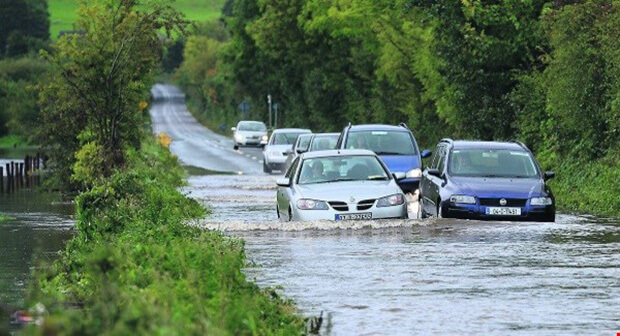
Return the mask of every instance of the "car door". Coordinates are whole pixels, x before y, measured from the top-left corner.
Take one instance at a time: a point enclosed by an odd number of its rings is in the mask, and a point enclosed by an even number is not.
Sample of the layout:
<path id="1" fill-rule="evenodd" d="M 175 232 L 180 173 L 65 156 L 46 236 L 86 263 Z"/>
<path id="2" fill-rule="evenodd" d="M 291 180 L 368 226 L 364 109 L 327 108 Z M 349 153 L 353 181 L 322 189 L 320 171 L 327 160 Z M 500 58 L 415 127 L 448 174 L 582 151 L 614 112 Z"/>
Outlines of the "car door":
<path id="1" fill-rule="evenodd" d="M 428 214 L 432 214 L 437 215 L 437 201 L 440 197 L 440 190 L 443 186 L 444 182 L 442 178 L 428 174 L 428 169 L 426 169 L 423 174 L 424 179 L 423 188 L 423 201 L 424 211 Z M 443 173 L 445 168 L 446 146 L 447 145 L 441 144 L 437 146 L 433 160 L 429 169 L 436 169 Z"/>
<path id="2" fill-rule="evenodd" d="M 277 201 L 279 214 L 280 218 L 288 218 L 288 209 L 291 202 L 291 190 L 293 186 L 294 182 L 294 176 L 298 166 L 300 159 L 298 156 L 293 162 L 290 168 L 286 172 L 284 178 L 288 178 L 291 182 L 289 187 L 278 186 L 277 191 Z"/>

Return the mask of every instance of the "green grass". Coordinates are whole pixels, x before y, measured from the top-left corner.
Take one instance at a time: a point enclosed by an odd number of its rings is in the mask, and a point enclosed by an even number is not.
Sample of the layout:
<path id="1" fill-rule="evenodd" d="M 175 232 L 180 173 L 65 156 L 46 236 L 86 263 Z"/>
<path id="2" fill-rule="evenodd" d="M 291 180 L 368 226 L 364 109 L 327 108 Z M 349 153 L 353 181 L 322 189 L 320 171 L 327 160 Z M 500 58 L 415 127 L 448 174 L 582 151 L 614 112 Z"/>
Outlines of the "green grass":
<path id="1" fill-rule="evenodd" d="M 1 224 L 8 221 L 13 220 L 13 218 L 8 216 L 1 213 L 0 214 L 0 224 Z"/>
<path id="2" fill-rule="evenodd" d="M 73 24 L 77 19 L 77 15 L 76 11 L 77 7 L 75 0 L 49 0 L 50 22 L 50 31 L 52 40 L 56 40 L 60 31 L 73 29 Z M 176 0 L 173 5 L 179 10 L 184 13 L 189 20 L 196 21 L 206 21 L 220 16 L 221 10 L 224 4 L 225 0 Z"/>
<path id="3" fill-rule="evenodd" d="M 30 145 L 27 139 L 24 137 L 16 135 L 6 135 L 8 136 L 0 137 L 0 148 L 20 148 L 29 147 Z"/>

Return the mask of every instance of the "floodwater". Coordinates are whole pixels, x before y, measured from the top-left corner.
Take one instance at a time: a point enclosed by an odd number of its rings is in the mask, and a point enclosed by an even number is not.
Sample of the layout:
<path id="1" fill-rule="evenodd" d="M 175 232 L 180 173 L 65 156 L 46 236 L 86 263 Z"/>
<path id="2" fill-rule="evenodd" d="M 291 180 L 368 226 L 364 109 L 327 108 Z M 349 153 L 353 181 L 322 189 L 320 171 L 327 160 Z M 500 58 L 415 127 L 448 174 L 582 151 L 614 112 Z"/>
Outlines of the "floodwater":
<path id="1" fill-rule="evenodd" d="M 237 173 L 230 175 L 197 174 L 189 178 L 185 193 L 213 209 L 213 216 L 195 224 L 209 230 L 220 230 L 245 240 L 249 264 L 246 273 L 260 285 L 277 287 L 285 297 L 295 300 L 302 314 L 309 316 L 323 315 L 323 335 L 493 334 L 554 335 L 613 335 L 620 330 L 620 220 L 558 215 L 556 223 L 483 222 L 456 220 L 406 220 L 338 223 L 329 221 L 280 223 L 277 219 L 275 208 L 275 176 L 261 174 L 262 155 L 259 149 L 232 150 L 233 140 L 215 134 L 198 123 L 187 110 L 180 89 L 160 83 L 151 92 L 157 100 L 151 109 L 154 133 L 164 132 L 172 138 L 171 150 L 185 164 L 212 171 Z"/>
<path id="2" fill-rule="evenodd" d="M 0 212 L 14 219 L 0 224 L 0 305 L 15 308 L 23 308 L 24 298 L 31 275 L 32 269 L 35 265 L 35 260 L 51 261 L 58 256 L 57 252 L 63 249 L 66 241 L 72 237 L 71 229 L 74 224 L 72 217 L 74 210 L 73 204 L 63 201 L 58 195 L 45 193 L 39 190 L 22 189 L 12 194 L 0 193 Z"/>
<path id="3" fill-rule="evenodd" d="M 226 231 L 229 235 L 244 238 L 251 266 L 245 272 L 261 286 L 276 286 L 287 297 L 295 300 L 304 315 L 315 316 L 323 313 L 324 321 L 323 333 L 335 335 L 378 335 L 512 333 L 532 335 L 563 334 L 610 334 L 620 331 L 620 226 L 618 221 L 559 214 L 557 223 L 484 222 L 457 220 L 406 220 L 336 223 L 331 221 L 282 223 L 277 220 L 275 209 L 275 176 L 255 175 L 207 175 L 191 177 L 185 192 L 213 209 L 213 216 L 197 224 L 205 228 Z"/>

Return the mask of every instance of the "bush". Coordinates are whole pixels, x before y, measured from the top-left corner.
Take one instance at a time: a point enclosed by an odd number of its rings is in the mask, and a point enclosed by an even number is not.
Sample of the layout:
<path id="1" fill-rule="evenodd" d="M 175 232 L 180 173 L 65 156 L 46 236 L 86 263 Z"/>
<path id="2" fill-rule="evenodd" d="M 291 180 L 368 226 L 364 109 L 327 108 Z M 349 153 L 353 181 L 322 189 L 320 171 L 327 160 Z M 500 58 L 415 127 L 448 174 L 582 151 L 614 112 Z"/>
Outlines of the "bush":
<path id="1" fill-rule="evenodd" d="M 205 210 L 196 202 L 187 198 L 176 189 L 183 183 L 183 173 L 175 158 L 158 145 L 148 144 L 138 151 L 128 153 L 129 168 L 113 175 L 108 181 L 77 197 L 77 235 L 68 245 L 60 260 L 50 268 L 39 273 L 37 285 L 32 292 L 32 300 L 43 301 L 52 312 L 42 327 L 28 330 L 31 334 L 59 333 L 73 335 L 115 334 L 197 334 L 234 335 L 278 334 L 282 335 L 301 334 L 304 320 L 295 314 L 292 305 L 282 300 L 275 292 L 261 289 L 247 281 L 242 269 L 246 263 L 243 241 L 227 238 L 216 232 L 207 232 L 188 225 L 187 221 L 205 216 Z"/>

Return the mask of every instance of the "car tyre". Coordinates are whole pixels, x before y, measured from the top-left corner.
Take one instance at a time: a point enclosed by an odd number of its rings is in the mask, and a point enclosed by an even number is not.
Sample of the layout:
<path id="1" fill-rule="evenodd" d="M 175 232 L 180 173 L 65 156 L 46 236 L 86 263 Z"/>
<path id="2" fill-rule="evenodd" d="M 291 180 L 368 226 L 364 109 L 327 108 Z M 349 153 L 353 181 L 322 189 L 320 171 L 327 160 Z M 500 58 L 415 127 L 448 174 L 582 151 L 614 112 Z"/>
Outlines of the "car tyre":
<path id="1" fill-rule="evenodd" d="M 293 221 L 292 214 L 292 210 L 289 206 L 288 215 L 288 220 L 289 222 Z"/>
<path id="2" fill-rule="evenodd" d="M 277 217 L 280 221 L 281 219 L 281 218 L 279 210 L 279 205 L 276 205 L 276 209 Z"/>
<path id="3" fill-rule="evenodd" d="M 235 144 L 233 147 L 233 148 L 235 151 L 239 149 L 239 146 Z"/>
<path id="4" fill-rule="evenodd" d="M 418 212 L 420 220 L 421 219 L 425 219 L 429 217 L 427 213 L 424 210 L 423 198 L 421 196 L 419 199 L 419 206 L 418 204 L 419 210 Z"/>
<path id="5" fill-rule="evenodd" d="M 444 218 L 442 211 L 441 202 L 441 200 L 438 200 L 437 203 L 437 218 L 439 219 Z"/>
<path id="6" fill-rule="evenodd" d="M 263 169 L 264 173 L 271 174 L 272 172 L 272 171 L 269 166 L 266 162 L 263 162 Z"/>

